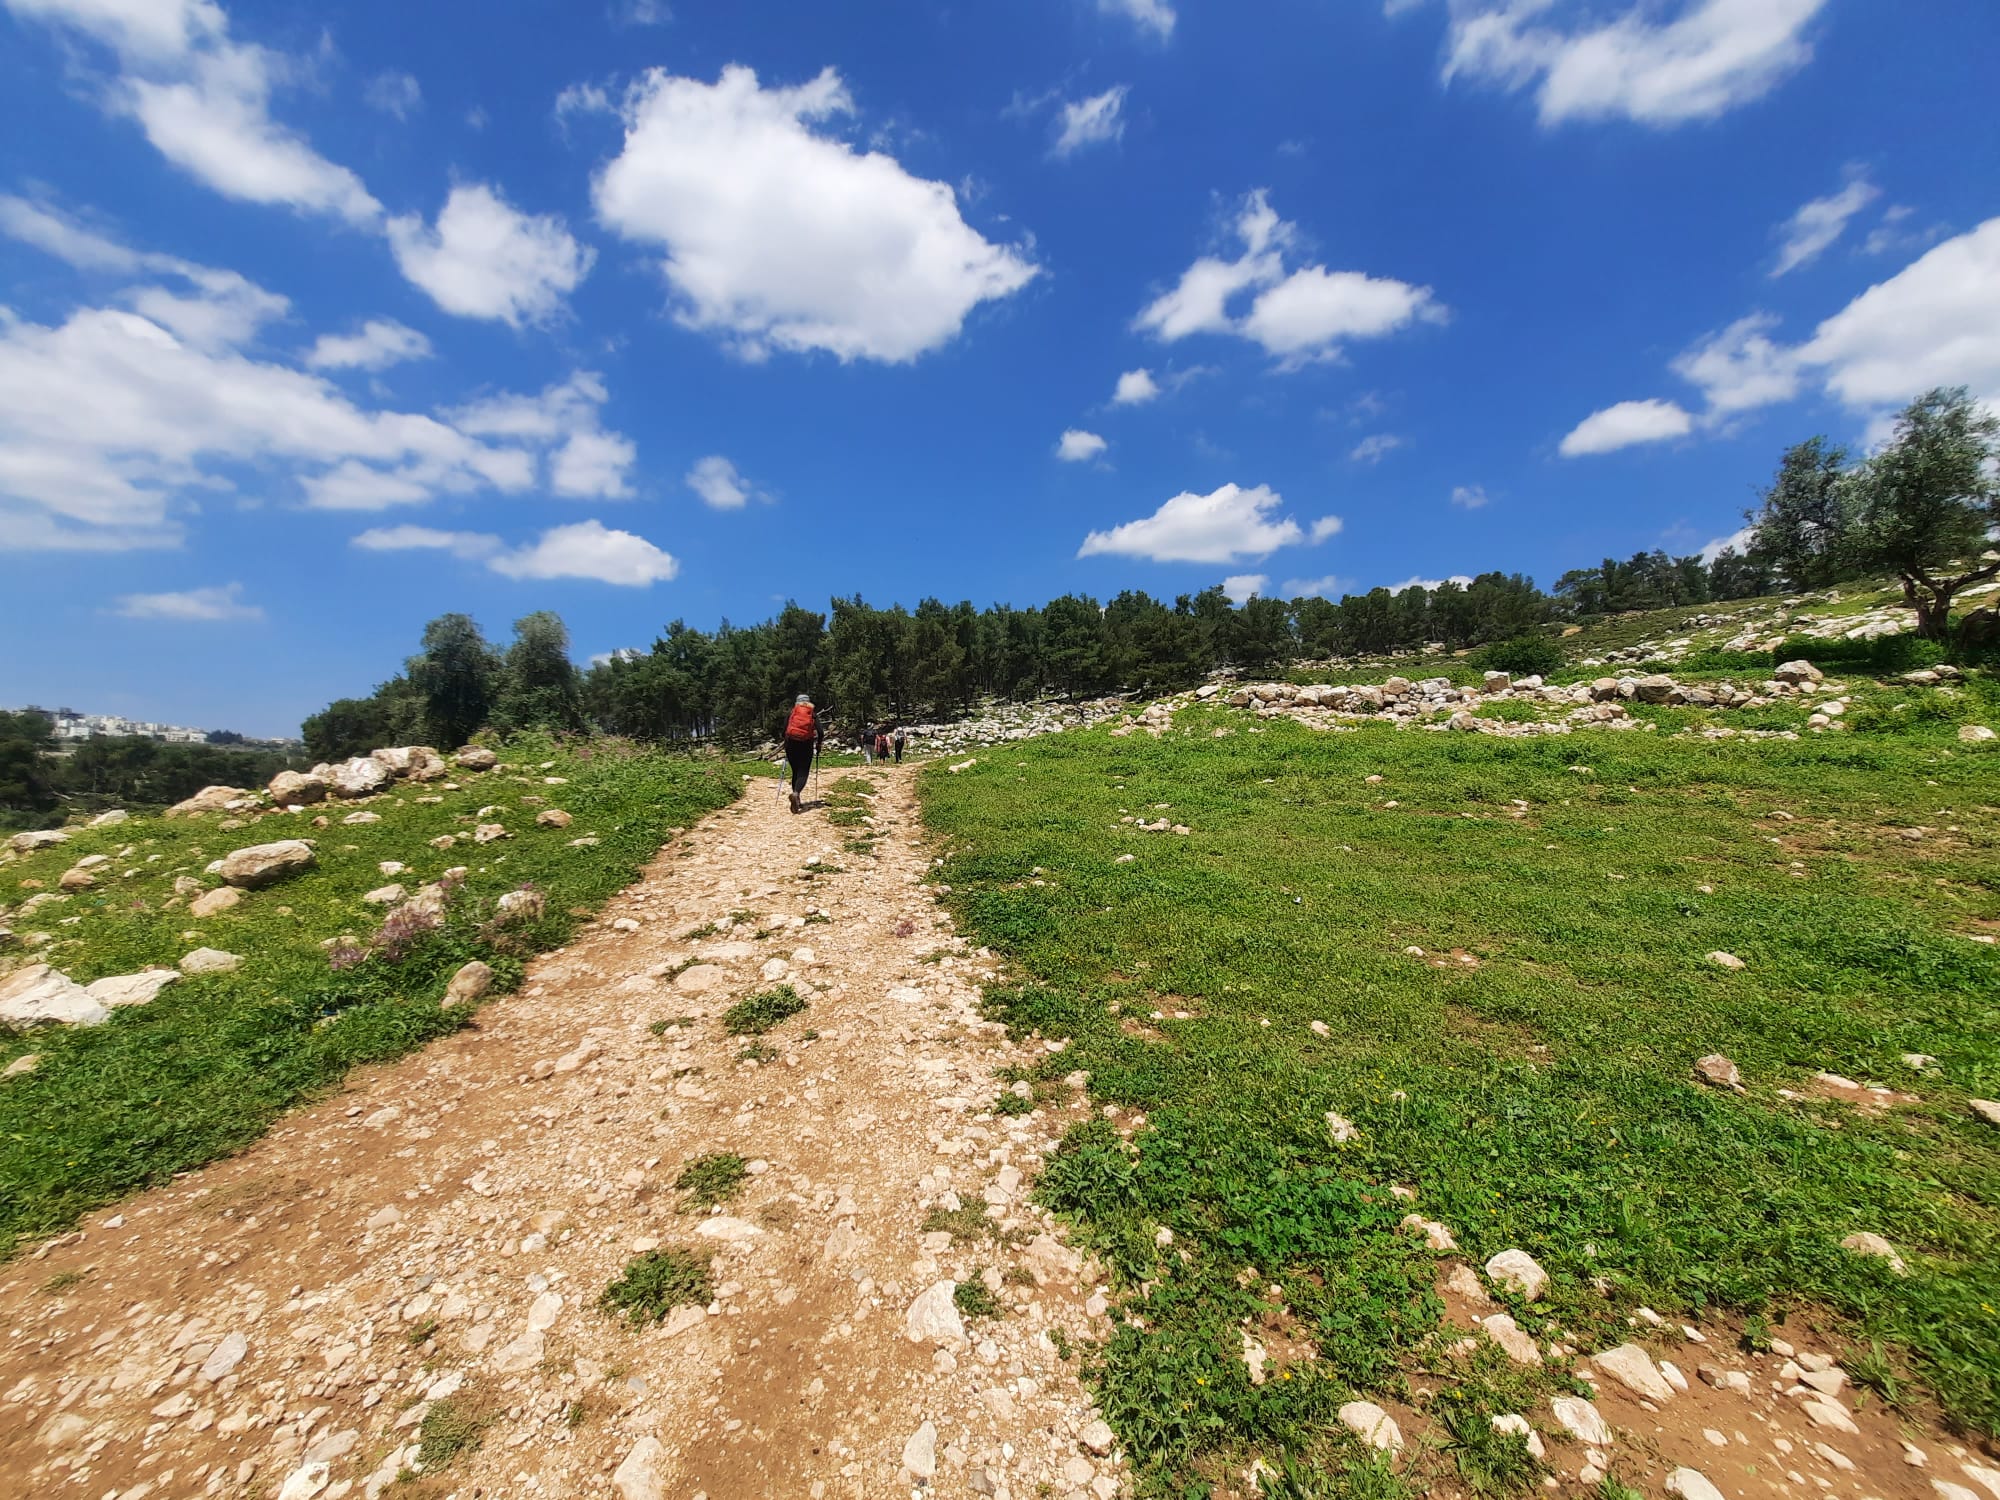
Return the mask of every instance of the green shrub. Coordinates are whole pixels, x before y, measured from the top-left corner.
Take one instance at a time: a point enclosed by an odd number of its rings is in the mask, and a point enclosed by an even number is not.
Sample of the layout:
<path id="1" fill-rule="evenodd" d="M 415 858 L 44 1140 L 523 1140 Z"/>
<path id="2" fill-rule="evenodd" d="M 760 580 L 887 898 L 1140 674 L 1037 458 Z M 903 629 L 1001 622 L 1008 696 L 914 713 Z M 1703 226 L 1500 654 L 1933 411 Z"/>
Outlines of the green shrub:
<path id="1" fill-rule="evenodd" d="M 687 1192 L 689 1208 L 713 1206 L 729 1201 L 740 1192 L 749 1175 L 744 1159 L 735 1153 L 713 1153 L 693 1158 L 688 1161 L 674 1183 L 675 1188 Z"/>
<path id="2" fill-rule="evenodd" d="M 646 1252 L 628 1263 L 621 1277 L 608 1285 L 598 1299 L 599 1311 L 622 1316 L 636 1328 L 661 1321 L 677 1306 L 706 1304 L 712 1297 L 711 1275 L 707 1258 L 692 1251 L 670 1248 Z"/>
<path id="3" fill-rule="evenodd" d="M 726 1030 L 731 1035 L 762 1035 L 791 1017 L 807 1010 L 807 1003 L 791 985 L 781 985 L 752 996 L 727 1009 L 723 1017 Z"/>
<path id="4" fill-rule="evenodd" d="M 1947 652 L 1941 644 L 1909 633 L 1868 640 L 1821 639 L 1802 636 L 1789 637 L 1769 653 L 1773 665 L 1800 659 L 1808 660 L 1824 669 L 1832 667 L 1884 677 L 1938 665 L 1946 659 Z"/>
<path id="5" fill-rule="evenodd" d="M 1549 676 L 1563 669 L 1567 662 L 1565 654 L 1555 642 L 1544 636 L 1530 634 L 1481 647 L 1467 658 L 1468 665 L 1482 671 L 1500 671 L 1516 676 L 1540 675 Z"/>

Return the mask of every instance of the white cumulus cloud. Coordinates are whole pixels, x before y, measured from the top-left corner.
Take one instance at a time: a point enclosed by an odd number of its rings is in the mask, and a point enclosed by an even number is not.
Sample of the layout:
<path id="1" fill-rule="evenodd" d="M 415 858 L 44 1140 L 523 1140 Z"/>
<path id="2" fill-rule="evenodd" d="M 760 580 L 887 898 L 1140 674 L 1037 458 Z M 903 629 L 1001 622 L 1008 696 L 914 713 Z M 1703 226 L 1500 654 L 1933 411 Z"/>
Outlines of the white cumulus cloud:
<path id="1" fill-rule="evenodd" d="M 1586 7 L 1549 0 L 1462 0 L 1453 6 L 1444 73 L 1447 82 L 1460 76 L 1489 81 L 1509 90 L 1534 89 L 1541 121 L 1547 126 L 1574 120 L 1623 118 L 1659 127 L 1713 117 L 1760 98 L 1811 59 L 1811 47 L 1803 34 L 1827 0 L 1681 0 L 1676 4 L 1631 2 L 1609 19 Z"/>
<path id="2" fill-rule="evenodd" d="M 1287 255 L 1298 243 L 1297 227 L 1279 218 L 1262 189 L 1248 195 L 1232 224 L 1243 250 L 1233 261 L 1210 255 L 1196 259 L 1172 289 L 1157 298 L 1138 314 L 1134 327 L 1169 342 L 1200 333 L 1230 334 L 1254 341 L 1288 368 L 1335 357 L 1346 340 L 1382 337 L 1418 322 L 1443 323 L 1449 315 L 1430 288 L 1354 271 L 1331 271 L 1317 264 L 1287 270 Z M 1232 303 L 1255 291 L 1246 309 L 1232 310 Z"/>
<path id="3" fill-rule="evenodd" d="M 1298 599 L 1315 596 L 1331 599 L 1351 589 L 1353 581 L 1334 575 L 1328 575 L 1318 578 L 1298 578 L 1285 580 L 1280 587 L 1281 596 L 1287 599 Z"/>
<path id="4" fill-rule="evenodd" d="M 1732 550 L 1740 556 L 1747 552 L 1755 529 L 1747 525 L 1732 534 L 1712 539 L 1701 548 L 1697 554 L 1705 565 L 1712 565 L 1724 550 Z"/>
<path id="5" fill-rule="evenodd" d="M 1090 532 L 1079 549 L 1078 557 L 1109 554 L 1144 558 L 1157 562 L 1229 563 L 1240 558 L 1257 558 L 1302 540 L 1306 534 L 1294 520 L 1276 515 L 1283 498 L 1266 485 L 1245 489 L 1228 482 L 1206 496 L 1185 491 L 1164 503 L 1154 514 L 1107 530 Z"/>
<path id="6" fill-rule="evenodd" d="M 1309 539 L 1312 544 L 1319 544 L 1341 533 L 1344 528 L 1344 520 L 1335 514 L 1316 519 L 1310 527 Z"/>
<path id="7" fill-rule="evenodd" d="M 399 362 L 428 358 L 433 352 L 429 340 L 421 333 L 393 320 L 371 318 L 353 335 L 324 334 L 320 336 L 305 357 L 305 364 L 314 369 L 349 368 L 377 371 Z"/>
<path id="8" fill-rule="evenodd" d="M 954 339 L 975 306 L 1020 291 L 1038 272 L 1019 250 L 989 242 L 965 222 L 951 186 L 915 177 L 886 152 L 857 150 L 831 132 L 855 107 L 838 74 L 829 69 L 799 86 L 764 88 L 748 67 L 729 66 L 713 85 L 653 69 L 626 96 L 623 150 L 595 178 L 594 199 L 601 223 L 631 241 L 660 247 L 676 315 L 687 327 L 722 333 L 751 358 L 775 349 L 828 351 L 842 360 L 909 361 Z"/>
<path id="9" fill-rule="evenodd" d="M 1232 575 L 1224 578 L 1221 585 L 1225 594 L 1234 604 L 1241 605 L 1251 598 L 1263 594 L 1269 583 L 1268 576 L 1260 573 Z"/>
<path id="10" fill-rule="evenodd" d="M 742 509 L 752 500 L 768 501 L 770 497 L 752 486 L 729 459 L 721 455 L 711 455 L 696 461 L 685 477 L 685 482 L 711 509 L 732 510 Z"/>
<path id="11" fill-rule="evenodd" d="M 1783 241 L 1777 262 L 1770 274 L 1774 279 L 1814 261 L 1843 234 L 1849 222 L 1880 195 L 1880 189 L 1857 172 L 1839 192 L 1807 202 L 1794 213 L 1782 228 Z"/>
<path id="12" fill-rule="evenodd" d="M 1349 458 L 1355 462 L 1376 463 L 1396 449 L 1404 445 L 1404 439 L 1397 435 L 1382 433 L 1365 437 L 1349 452 Z"/>
<path id="13" fill-rule="evenodd" d="M 1138 405 L 1153 401 L 1161 392 L 1161 388 L 1148 369 L 1142 368 L 1122 373 L 1117 381 L 1113 397 L 1113 405 Z"/>
<path id="14" fill-rule="evenodd" d="M 447 312 L 466 317 L 501 320 L 515 327 L 548 322 L 562 309 L 566 297 L 590 270 L 595 252 L 577 243 L 558 216 L 525 214 L 511 206 L 498 191 L 481 183 L 454 187 L 433 228 L 416 215 L 393 217 L 386 226 L 390 244 L 400 271 Z"/>
<path id="15" fill-rule="evenodd" d="M 1063 431 L 1056 450 L 1057 457 L 1066 462 L 1085 462 L 1097 458 L 1107 450 L 1108 444 L 1104 438 L 1092 432 L 1074 428 Z"/>
<path id="16" fill-rule="evenodd" d="M 1478 485 L 1453 487 L 1450 496 L 1450 504 L 1468 510 L 1483 508 L 1489 503 L 1489 497 L 1482 486 Z"/>
<path id="17" fill-rule="evenodd" d="M 465 560 L 482 562 L 493 572 L 516 579 L 581 579 L 637 588 L 676 577 L 679 561 L 647 540 L 630 532 L 605 528 L 600 521 L 590 520 L 551 528 L 532 541 L 510 549 L 496 536 L 487 533 L 446 531 L 414 526 L 379 528 L 361 533 L 352 540 L 354 546 L 373 551 L 442 550 Z"/>
<path id="18" fill-rule="evenodd" d="M 265 612 L 261 607 L 241 602 L 242 584 L 231 584 L 174 592 L 126 594 L 118 598 L 113 612 L 124 617 L 143 620 L 189 622 L 251 621 L 264 619 Z"/>
<path id="19" fill-rule="evenodd" d="M 1693 417 L 1675 403 L 1657 399 L 1622 402 L 1588 416 L 1562 440 L 1559 451 L 1565 458 L 1606 453 L 1625 447 L 1684 436 L 1693 429 Z"/>
<path id="20" fill-rule="evenodd" d="M 1051 152 L 1058 157 L 1067 157 L 1086 146 L 1119 140 L 1124 132 L 1123 104 L 1128 92 L 1127 86 L 1118 85 L 1096 95 L 1062 104 L 1058 113 L 1058 133 Z"/>
<path id="21" fill-rule="evenodd" d="M 1451 575 L 1443 579 L 1414 576 L 1399 583 L 1388 586 L 1388 592 L 1393 596 L 1412 588 L 1420 588 L 1426 591 L 1434 591 L 1440 588 L 1447 582 L 1455 584 L 1462 588 L 1469 587 L 1473 580 L 1470 575 Z"/>
<path id="22" fill-rule="evenodd" d="M 1800 388 L 1801 372 L 1797 351 L 1775 342 L 1770 336 L 1778 321 L 1768 314 L 1751 314 L 1699 343 L 1672 361 L 1673 371 L 1701 390 L 1707 402 L 1706 420 L 1716 421 L 1741 412 L 1792 398 Z"/>

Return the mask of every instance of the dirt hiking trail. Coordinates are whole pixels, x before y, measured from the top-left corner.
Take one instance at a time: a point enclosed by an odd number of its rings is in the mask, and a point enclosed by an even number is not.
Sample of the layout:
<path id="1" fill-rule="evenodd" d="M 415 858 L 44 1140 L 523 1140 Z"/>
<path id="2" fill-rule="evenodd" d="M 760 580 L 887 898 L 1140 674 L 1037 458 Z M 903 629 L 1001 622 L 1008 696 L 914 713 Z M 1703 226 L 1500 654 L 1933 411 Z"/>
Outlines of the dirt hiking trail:
<path id="1" fill-rule="evenodd" d="M 991 1115 L 998 1067 L 1034 1056 L 978 1015 L 978 990 L 995 965 L 966 949 L 927 892 L 911 771 L 875 769 L 874 855 L 848 854 L 820 811 L 790 815 L 779 783 L 765 781 L 673 843 L 569 945 L 533 961 L 519 991 L 483 1007 L 472 1026 L 287 1117 L 253 1148 L 88 1218 L 78 1231 L 0 1269 L 0 1494 L 158 1500 L 212 1495 L 373 1500 L 419 1464 L 420 1437 L 478 1439 L 395 1489 L 396 1496 L 806 1497 L 836 1500 L 912 1493 L 1109 1498 L 1123 1487 L 1117 1454 L 1055 1342 L 1104 1330 L 1102 1294 L 1025 1196 L 1025 1177 L 1084 1106 L 1082 1092 L 1018 1118 Z M 595 1305 L 634 1254 L 658 1245 L 712 1254 L 715 1301 L 636 1330 Z M 720 1019 L 729 1004 L 786 982 L 810 1007 L 763 1038 L 772 1056 L 748 1062 Z M 712 1214 L 672 1186 L 690 1158 L 736 1152 L 752 1173 L 739 1196 Z M 948 1283 L 983 1279 L 1001 1315 L 959 1319 Z M 997 1239 L 922 1228 L 938 1209 L 970 1228 L 990 1205 Z"/>

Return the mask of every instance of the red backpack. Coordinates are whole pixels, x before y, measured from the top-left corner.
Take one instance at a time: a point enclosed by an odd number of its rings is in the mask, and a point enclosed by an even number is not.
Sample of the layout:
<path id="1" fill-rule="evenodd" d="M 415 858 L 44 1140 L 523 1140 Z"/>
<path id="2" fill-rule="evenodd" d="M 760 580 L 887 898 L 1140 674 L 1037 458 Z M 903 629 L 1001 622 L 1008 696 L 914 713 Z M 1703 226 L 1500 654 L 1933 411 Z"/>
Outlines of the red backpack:
<path id="1" fill-rule="evenodd" d="M 816 735 L 816 720 L 814 707 L 809 704 L 799 704 L 794 707 L 789 717 L 784 736 L 788 740 L 801 741 L 814 739 Z"/>

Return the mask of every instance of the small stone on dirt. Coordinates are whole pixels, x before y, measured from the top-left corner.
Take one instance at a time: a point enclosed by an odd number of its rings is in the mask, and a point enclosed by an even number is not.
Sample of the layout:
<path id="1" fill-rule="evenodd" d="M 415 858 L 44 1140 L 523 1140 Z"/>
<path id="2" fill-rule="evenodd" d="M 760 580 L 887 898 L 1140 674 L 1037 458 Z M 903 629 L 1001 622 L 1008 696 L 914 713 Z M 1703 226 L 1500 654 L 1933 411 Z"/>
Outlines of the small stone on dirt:
<path id="1" fill-rule="evenodd" d="M 1519 1249 L 1507 1249 L 1493 1256 L 1485 1265 L 1486 1275 L 1495 1283 L 1515 1291 L 1530 1303 L 1537 1300 L 1548 1284 L 1548 1274 L 1530 1255 Z"/>

